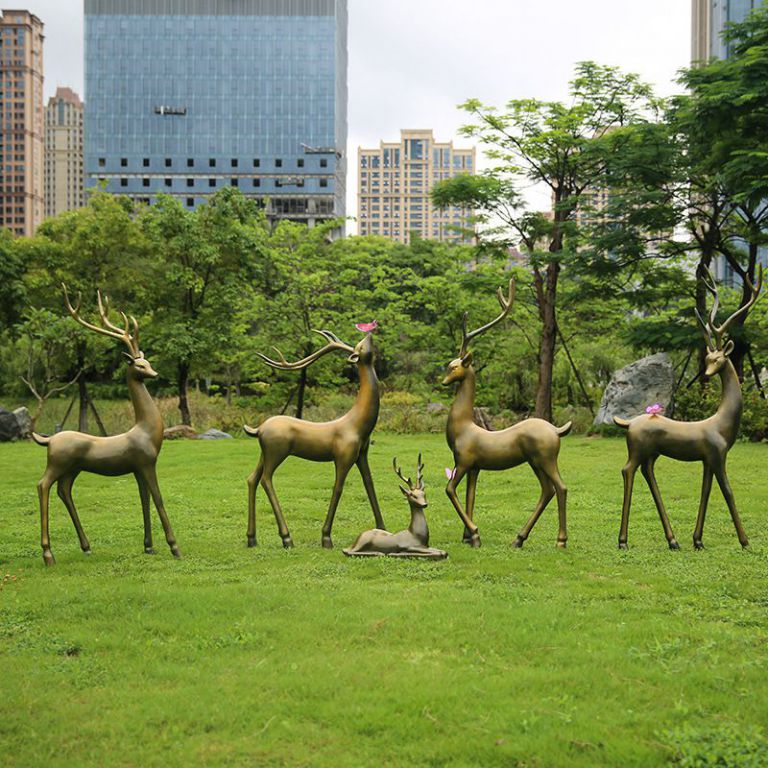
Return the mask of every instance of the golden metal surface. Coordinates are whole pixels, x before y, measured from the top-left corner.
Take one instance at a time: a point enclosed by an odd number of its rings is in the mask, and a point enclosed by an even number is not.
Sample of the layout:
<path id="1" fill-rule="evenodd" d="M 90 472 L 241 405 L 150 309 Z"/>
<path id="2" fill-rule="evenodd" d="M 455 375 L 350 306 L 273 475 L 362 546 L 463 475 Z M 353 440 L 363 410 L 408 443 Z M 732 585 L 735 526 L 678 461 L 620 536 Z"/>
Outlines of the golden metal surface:
<path id="1" fill-rule="evenodd" d="M 357 557 L 378 556 L 436 559 L 444 559 L 449 556 L 445 551 L 429 547 L 429 531 L 424 511 L 427 506 L 423 473 L 424 466 L 419 453 L 417 467 L 417 480 L 414 485 L 410 478 L 405 478 L 397 465 L 397 460 L 393 458 L 393 468 L 405 485 L 399 488 L 410 504 L 411 521 L 408 529 L 392 533 L 377 528 L 363 532 L 351 547 L 343 550 L 345 555 Z"/>
<path id="2" fill-rule="evenodd" d="M 670 549 L 677 550 L 679 546 L 674 534 L 658 488 L 654 472 L 654 465 L 659 455 L 686 462 L 701 461 L 703 465 L 703 480 L 697 520 L 693 535 L 695 549 L 703 549 L 702 537 L 713 474 L 727 503 L 741 546 L 746 548 L 749 543 L 740 519 L 726 471 L 727 454 L 737 437 L 742 411 L 742 395 L 739 379 L 728 356 L 733 349 L 733 341 L 723 342 L 727 329 L 739 317 L 745 315 L 758 299 L 763 281 L 763 269 L 759 267 L 757 286 L 747 283 L 751 296 L 749 302 L 729 317 L 719 327 L 715 323 L 719 302 L 717 287 L 710 273 L 702 279 L 714 299 L 709 319 L 706 323 L 696 311 L 707 345 L 705 377 L 719 375 L 722 387 L 721 402 L 715 414 L 707 419 L 695 422 L 681 422 L 658 415 L 643 414 L 630 420 L 614 417 L 614 422 L 627 430 L 628 461 L 622 470 L 624 493 L 619 541 L 619 549 L 627 549 L 629 516 L 635 474 L 639 467 L 651 491 Z"/>
<path id="3" fill-rule="evenodd" d="M 156 464 L 163 440 L 163 423 L 158 409 L 144 385 L 144 380 L 158 376 L 140 350 L 137 320 L 122 313 L 123 328 L 116 326 L 109 319 L 108 299 L 97 294 L 101 326 L 90 323 L 79 317 L 80 297 L 76 308 L 71 305 L 66 288 L 62 285 L 68 310 L 77 322 L 92 331 L 123 341 L 128 349 L 127 383 L 135 417 L 135 425 L 126 433 L 108 437 L 100 437 L 74 431 L 65 431 L 46 438 L 33 432 L 33 438 L 38 444 L 47 446 L 47 467 L 38 485 L 41 520 L 41 541 L 45 565 L 52 565 L 55 561 L 50 545 L 49 530 L 49 490 L 57 482 L 57 492 L 69 512 L 83 551 L 89 554 L 90 545 L 81 525 L 72 497 L 72 485 L 82 471 L 111 476 L 134 474 L 138 485 L 144 520 L 144 545 L 146 554 L 153 554 L 149 497 L 153 499 L 172 553 L 176 558 L 180 555 L 172 529 L 165 510 L 156 475 Z"/>
<path id="4" fill-rule="evenodd" d="M 463 541 L 474 547 L 480 547 L 478 529 L 474 522 L 474 510 L 477 480 L 480 470 L 504 470 L 528 462 L 541 484 L 541 494 L 533 514 L 518 535 L 514 547 L 521 547 L 551 499 L 557 497 L 559 520 L 557 547 L 565 547 L 567 542 L 566 515 L 567 490 L 560 475 L 557 461 L 560 448 L 560 438 L 571 430 L 571 421 L 558 429 L 543 419 L 531 418 L 502 431 L 491 432 L 473 423 L 476 377 L 469 342 L 505 319 L 511 310 L 515 295 L 515 281 L 510 279 L 507 298 L 499 288 L 498 298 L 502 311 L 498 317 L 474 331 L 468 331 L 466 313 L 464 319 L 463 338 L 459 356 L 449 364 L 447 374 L 442 382 L 445 387 L 457 381 L 456 395 L 449 414 L 446 430 L 448 444 L 453 453 L 455 467 L 446 488 L 446 493 L 465 526 Z M 462 509 L 455 489 L 467 475 L 466 500 L 466 511 Z"/>
<path id="5" fill-rule="evenodd" d="M 348 362 L 356 364 L 359 376 L 358 394 L 352 408 L 342 417 L 330 422 L 314 423 L 286 416 L 275 416 L 268 419 L 256 429 L 244 426 L 247 435 L 258 438 L 261 448 L 261 456 L 256 468 L 247 481 L 249 490 L 247 543 L 249 547 L 256 546 L 255 499 L 257 485 L 261 483 L 271 504 L 284 547 L 292 547 L 293 543 L 272 482 L 273 473 L 289 455 L 317 462 L 334 462 L 336 471 L 333 492 L 322 532 L 322 545 L 326 548 L 333 548 L 331 536 L 334 518 L 347 475 L 354 464 L 358 467 L 378 528 L 385 529 L 368 463 L 370 436 L 377 422 L 379 410 L 379 395 L 378 382 L 374 367 L 374 349 L 371 334 L 367 334 L 354 348 L 343 342 L 330 331 L 316 331 L 327 340 L 327 345 L 301 360 L 290 363 L 278 352 L 280 360 L 276 361 L 261 355 L 259 356 L 274 369 L 295 371 L 305 368 L 324 355 L 333 351 L 349 352 Z"/>

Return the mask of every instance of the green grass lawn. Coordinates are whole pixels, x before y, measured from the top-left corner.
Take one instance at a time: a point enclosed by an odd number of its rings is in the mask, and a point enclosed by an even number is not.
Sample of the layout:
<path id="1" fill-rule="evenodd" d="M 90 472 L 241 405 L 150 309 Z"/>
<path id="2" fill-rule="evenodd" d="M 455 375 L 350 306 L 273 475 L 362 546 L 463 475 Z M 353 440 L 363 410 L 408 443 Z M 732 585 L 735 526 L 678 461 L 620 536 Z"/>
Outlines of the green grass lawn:
<path id="1" fill-rule="evenodd" d="M 15 766 L 653 766 L 682 759 L 682 765 L 768 765 L 768 684 L 768 558 L 766 445 L 736 445 L 731 453 L 730 476 L 752 547 L 742 552 L 718 488 L 712 494 L 702 553 L 693 551 L 691 538 L 698 503 L 700 467 L 659 460 L 657 475 L 682 551 L 670 552 L 644 481 L 638 473 L 628 552 L 617 551 L 625 445 L 619 440 L 565 438 L 559 466 L 569 489 L 569 546 L 556 551 L 556 508 L 553 501 L 522 551 L 510 547 L 538 497 L 538 485 L 528 467 L 480 476 L 476 517 L 484 545 L 479 551 L 460 546 L 462 528 L 443 491 L 449 455 L 442 436 L 377 435 L 370 458 L 379 497 L 390 530 L 406 527 L 409 512 L 390 467 L 393 454 L 412 473 L 418 451 L 425 453 L 432 545 L 449 549 L 450 559 L 440 562 L 345 558 L 340 551 L 373 521 L 358 475 L 351 474 L 336 519 L 333 552 L 320 549 L 320 531 L 332 483 L 332 467 L 289 460 L 275 477 L 296 549 L 284 552 L 264 492 L 257 497 L 258 549 L 246 549 L 246 477 L 258 459 L 257 441 L 167 443 L 159 463 L 160 484 L 184 559 L 171 558 L 155 516 L 156 557 L 144 556 L 141 514 L 134 479 L 81 476 L 73 494 L 94 553 L 84 557 L 64 506 L 52 494 L 51 538 L 57 566 L 46 570 L 41 559 L 35 485 L 45 466 L 45 450 L 33 445 L 0 445 L 0 639 L 0 766 Z"/>

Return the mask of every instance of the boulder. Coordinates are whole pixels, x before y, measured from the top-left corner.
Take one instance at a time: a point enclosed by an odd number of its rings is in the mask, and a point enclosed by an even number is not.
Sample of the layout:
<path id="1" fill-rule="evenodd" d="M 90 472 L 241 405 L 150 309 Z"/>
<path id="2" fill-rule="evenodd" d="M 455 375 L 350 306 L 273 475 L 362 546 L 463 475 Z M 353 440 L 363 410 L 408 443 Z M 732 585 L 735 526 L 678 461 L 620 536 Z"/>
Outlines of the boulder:
<path id="1" fill-rule="evenodd" d="M 31 420 L 28 410 L 24 407 L 16 409 L 12 412 L 0 407 L 0 442 L 9 442 L 21 439 L 25 439 L 30 436 L 32 427 Z"/>
<path id="2" fill-rule="evenodd" d="M 16 419 L 18 425 L 19 435 L 20 439 L 27 439 L 31 436 L 32 430 L 32 420 L 28 410 L 26 407 L 21 407 L 14 410 L 13 414 Z"/>
<path id="3" fill-rule="evenodd" d="M 613 425 L 613 416 L 628 419 L 643 413 L 648 406 L 659 402 L 665 409 L 669 407 L 675 387 L 675 377 L 674 368 L 667 353 L 659 353 L 639 360 L 615 372 L 604 393 L 599 411 L 595 419 L 594 425 Z"/>
<path id="4" fill-rule="evenodd" d="M 203 434 L 198 435 L 197 439 L 206 440 L 216 440 L 233 439 L 232 435 L 216 429 L 210 429 Z"/>
<path id="5" fill-rule="evenodd" d="M 441 414 L 447 411 L 448 407 L 442 403 L 436 402 L 431 402 L 426 405 L 426 412 L 430 415 L 434 415 Z"/>
<path id="6" fill-rule="evenodd" d="M 168 440 L 181 439 L 193 439 L 197 437 L 198 433 L 190 426 L 181 424 L 164 429 L 164 439 Z"/>

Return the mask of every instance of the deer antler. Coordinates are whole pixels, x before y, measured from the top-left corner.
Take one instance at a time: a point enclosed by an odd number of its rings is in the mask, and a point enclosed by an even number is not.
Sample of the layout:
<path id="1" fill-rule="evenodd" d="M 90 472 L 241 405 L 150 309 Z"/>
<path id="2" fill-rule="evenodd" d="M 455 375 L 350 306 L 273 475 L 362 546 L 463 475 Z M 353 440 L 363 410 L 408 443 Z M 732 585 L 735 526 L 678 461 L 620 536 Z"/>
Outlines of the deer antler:
<path id="1" fill-rule="evenodd" d="M 759 264 L 757 284 L 753 285 L 748 276 L 744 274 L 744 280 L 751 295 L 750 300 L 727 318 L 721 325 L 717 326 L 715 322 L 719 304 L 719 293 L 714 278 L 707 267 L 701 277 L 702 281 L 709 292 L 713 295 L 714 299 L 710 314 L 709 320 L 705 323 L 697 309 L 695 311 L 696 317 L 703 330 L 708 347 L 712 350 L 722 350 L 724 337 L 728 329 L 736 319 L 747 314 L 759 297 L 763 283 L 763 266 Z"/>
<path id="2" fill-rule="evenodd" d="M 124 312 L 120 312 L 124 325 L 123 329 L 115 325 L 108 319 L 109 307 L 109 300 L 107 296 L 102 297 L 101 292 L 97 290 L 97 301 L 102 325 L 98 326 L 83 319 L 80 315 L 80 310 L 82 297 L 78 292 L 77 305 L 73 307 L 71 303 L 66 285 L 62 282 L 62 288 L 64 293 L 65 303 L 70 314 L 79 324 L 88 329 L 100 334 L 123 341 L 127 346 L 131 354 L 135 358 L 141 355 L 139 348 L 138 324 L 133 315 L 129 318 Z M 133 327 L 133 336 L 130 332 L 131 323 Z"/>
<path id="3" fill-rule="evenodd" d="M 424 491 L 425 487 L 423 475 L 424 465 L 422 462 L 422 456 L 419 452 L 417 462 L 417 488 Z"/>
<path id="4" fill-rule="evenodd" d="M 393 468 L 396 473 L 401 480 L 408 486 L 409 490 L 415 490 L 416 488 L 413 484 L 410 477 L 406 478 L 402 473 L 401 469 L 397 465 L 397 460 L 395 456 L 393 459 Z"/>
<path id="5" fill-rule="evenodd" d="M 497 292 L 497 298 L 502 309 L 501 314 L 493 320 L 477 329 L 472 331 L 468 331 L 468 313 L 465 312 L 463 319 L 463 336 L 459 356 L 462 357 L 468 353 L 470 341 L 485 332 L 499 323 L 507 317 L 513 305 L 516 291 L 516 287 L 515 278 L 509 279 L 508 294 L 506 299 L 500 287 Z"/>
<path id="6" fill-rule="evenodd" d="M 345 351 L 350 353 L 354 352 L 354 348 L 339 339 L 336 335 L 329 331 L 325 330 L 313 330 L 329 342 L 326 346 L 314 352 L 308 356 L 300 360 L 293 362 L 287 361 L 280 349 L 274 348 L 280 359 L 277 361 L 271 359 L 261 353 L 256 353 L 266 364 L 275 369 L 280 370 L 291 371 L 300 370 L 309 366 L 318 359 L 331 351 L 340 350 Z"/>

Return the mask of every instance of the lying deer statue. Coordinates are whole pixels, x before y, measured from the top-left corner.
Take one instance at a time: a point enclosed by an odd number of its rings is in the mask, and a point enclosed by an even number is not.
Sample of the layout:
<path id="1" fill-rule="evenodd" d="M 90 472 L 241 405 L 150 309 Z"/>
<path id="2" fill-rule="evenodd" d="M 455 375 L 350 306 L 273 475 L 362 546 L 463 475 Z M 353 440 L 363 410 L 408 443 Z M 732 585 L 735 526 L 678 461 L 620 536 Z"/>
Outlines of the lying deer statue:
<path id="1" fill-rule="evenodd" d="M 394 533 L 379 529 L 374 529 L 363 532 L 352 547 L 343 550 L 345 555 L 358 557 L 369 556 L 413 557 L 432 559 L 444 559 L 448 556 L 445 551 L 429 547 L 429 531 L 424 511 L 427 506 L 423 476 L 424 466 L 419 453 L 417 467 L 417 480 L 415 485 L 410 477 L 406 479 L 398 467 L 396 457 L 393 461 L 394 470 L 407 487 L 399 486 L 409 503 L 411 514 L 411 521 L 408 529 Z"/>
<path id="2" fill-rule="evenodd" d="M 703 465 L 703 480 L 697 520 L 692 540 L 696 549 L 703 549 L 702 537 L 713 474 L 727 503 L 741 546 L 746 548 L 749 544 L 738 513 L 726 471 L 727 454 L 737 437 L 742 411 L 742 396 L 740 382 L 729 356 L 734 346 L 732 341 L 724 342 L 725 333 L 736 319 L 746 314 L 758 299 L 763 281 L 763 269 L 759 267 L 757 286 L 746 281 L 752 298 L 718 327 L 715 320 L 720 302 L 717 287 L 710 272 L 702 280 L 714 298 L 709 320 L 705 322 L 696 310 L 696 315 L 707 343 L 705 378 L 719 375 L 722 388 L 721 402 L 716 413 L 706 420 L 694 422 L 680 422 L 655 414 L 642 414 L 628 421 L 614 416 L 614 422 L 627 430 L 628 461 L 622 470 L 624 493 L 619 541 L 619 549 L 627 549 L 629 516 L 635 475 L 639 466 L 651 492 L 670 548 L 675 551 L 679 548 L 660 494 L 654 472 L 654 465 L 660 455 L 686 462 L 701 461 Z"/>
<path id="3" fill-rule="evenodd" d="M 268 419 L 256 429 L 244 426 L 247 435 L 258 438 L 261 446 L 261 457 L 255 470 L 249 477 L 248 524 L 247 539 L 249 548 L 256 546 L 255 505 L 256 487 L 261 483 L 270 501 L 284 548 L 293 547 L 292 540 L 273 486 L 272 477 L 275 471 L 289 455 L 317 462 L 334 462 L 336 471 L 333 491 L 322 533 L 322 547 L 333 548 L 331 534 L 335 514 L 347 475 L 354 464 L 358 466 L 372 509 L 377 527 L 384 530 L 384 524 L 376 496 L 368 462 L 370 436 L 377 422 L 379 410 L 378 382 L 374 368 L 374 348 L 370 332 L 353 348 L 328 331 L 316 331 L 329 342 L 326 346 L 297 362 L 289 363 L 281 354 L 278 362 L 259 354 L 268 365 L 278 370 L 295 371 L 305 368 L 327 353 L 339 350 L 350 353 L 348 361 L 357 365 L 359 376 L 359 391 L 350 412 L 332 422 L 314 423 L 286 416 L 275 416 Z"/>
<path id="4" fill-rule="evenodd" d="M 164 529 L 167 542 L 174 556 L 181 556 L 164 506 L 156 475 L 156 464 L 163 440 L 163 422 L 158 409 L 145 387 L 144 380 L 158 376 L 139 348 L 138 321 L 120 312 L 125 327 L 121 328 L 108 321 L 108 299 L 97 293 L 101 327 L 80 318 L 80 297 L 77 306 L 73 307 L 63 285 L 67 310 L 77 322 L 92 331 L 123 341 L 128 349 L 127 382 L 136 422 L 128 432 L 116 436 L 100 437 L 74 431 L 64 431 L 47 438 L 33 432 L 33 439 L 40 445 L 47 446 L 47 467 L 38 487 L 41 521 L 41 542 L 46 566 L 56 562 L 50 548 L 49 529 L 49 491 L 54 482 L 75 526 L 83 552 L 90 553 L 90 545 L 81 525 L 72 497 L 74 479 L 83 471 L 110 476 L 134 474 L 138 485 L 144 520 L 144 547 L 146 553 L 153 554 L 149 498 L 151 494 Z"/>
<path id="5" fill-rule="evenodd" d="M 472 353 L 469 349 L 470 341 L 499 323 L 507 317 L 514 303 L 515 281 L 510 279 L 507 299 L 499 288 L 498 298 L 502 311 L 498 317 L 470 333 L 467 326 L 468 316 L 464 315 L 462 343 L 458 357 L 449 364 L 447 374 L 442 383 L 446 386 L 458 381 L 456 397 L 449 413 L 446 431 L 447 440 L 454 457 L 454 468 L 445 491 L 465 526 L 463 541 L 477 548 L 481 544 L 477 527 L 473 521 L 477 480 L 480 470 L 504 470 L 526 462 L 531 466 L 541 485 L 541 494 L 533 514 L 518 535 L 514 545 L 521 548 L 552 497 L 557 496 L 559 518 L 558 547 L 565 547 L 567 542 L 566 519 L 566 502 L 567 490 L 560 475 L 557 462 L 561 436 L 568 434 L 572 426 L 570 421 L 559 429 L 542 419 L 530 418 L 502 431 L 493 432 L 476 425 L 473 419 L 476 382 Z M 457 486 L 467 474 L 466 511 L 462 510 L 456 491 Z"/>

